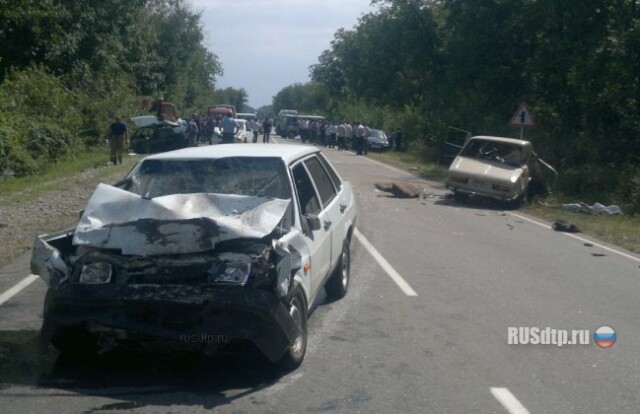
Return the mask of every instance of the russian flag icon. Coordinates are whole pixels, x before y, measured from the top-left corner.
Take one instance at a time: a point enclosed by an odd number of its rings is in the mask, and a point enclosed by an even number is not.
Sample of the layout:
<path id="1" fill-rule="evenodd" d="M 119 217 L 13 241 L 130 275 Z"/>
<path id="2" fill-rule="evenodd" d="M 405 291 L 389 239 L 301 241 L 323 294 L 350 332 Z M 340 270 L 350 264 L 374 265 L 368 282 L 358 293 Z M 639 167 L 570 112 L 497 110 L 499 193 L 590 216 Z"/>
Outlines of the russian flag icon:
<path id="1" fill-rule="evenodd" d="M 594 336 L 594 341 L 596 345 L 602 348 L 610 348 L 616 341 L 617 337 L 616 333 L 614 329 L 608 326 L 601 326 L 595 331 Z"/>

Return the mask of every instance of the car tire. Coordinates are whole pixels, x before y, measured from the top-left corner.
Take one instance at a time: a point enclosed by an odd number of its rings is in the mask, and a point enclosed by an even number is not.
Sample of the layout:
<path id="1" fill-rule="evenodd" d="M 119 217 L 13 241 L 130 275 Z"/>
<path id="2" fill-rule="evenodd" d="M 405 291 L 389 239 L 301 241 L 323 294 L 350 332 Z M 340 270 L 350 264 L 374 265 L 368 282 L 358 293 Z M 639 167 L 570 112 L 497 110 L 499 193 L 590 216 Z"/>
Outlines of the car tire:
<path id="1" fill-rule="evenodd" d="M 300 329 L 300 334 L 293 343 L 289 346 L 284 355 L 276 364 L 280 369 L 287 371 L 292 371 L 300 366 L 306 354 L 308 336 L 307 319 L 307 304 L 305 296 L 302 289 L 298 284 L 295 284 L 292 290 L 291 297 L 289 301 L 289 310 L 290 314 Z"/>
<path id="2" fill-rule="evenodd" d="M 514 209 L 518 209 L 527 205 L 530 203 L 530 188 L 528 185 L 524 190 L 522 194 L 513 201 L 512 200 L 510 208 Z"/>
<path id="3" fill-rule="evenodd" d="M 350 249 L 348 240 L 344 240 L 340 258 L 338 264 L 326 284 L 325 288 L 327 295 L 330 300 L 337 300 L 343 298 L 346 294 L 348 290 L 350 282 Z"/>

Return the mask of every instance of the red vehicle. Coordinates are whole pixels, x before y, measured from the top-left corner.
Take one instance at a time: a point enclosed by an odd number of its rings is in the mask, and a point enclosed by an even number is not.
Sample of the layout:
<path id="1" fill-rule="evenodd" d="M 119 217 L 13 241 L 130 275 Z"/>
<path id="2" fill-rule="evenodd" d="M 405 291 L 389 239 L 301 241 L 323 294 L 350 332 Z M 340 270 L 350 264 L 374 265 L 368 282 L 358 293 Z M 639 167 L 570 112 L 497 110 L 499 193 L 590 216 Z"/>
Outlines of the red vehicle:
<path id="1" fill-rule="evenodd" d="M 211 107 L 210 107 L 208 111 L 209 115 L 211 115 L 215 117 L 221 117 L 225 116 L 230 113 L 231 113 L 232 117 L 236 119 L 236 110 L 235 106 L 231 105 L 223 104 L 218 104 Z"/>

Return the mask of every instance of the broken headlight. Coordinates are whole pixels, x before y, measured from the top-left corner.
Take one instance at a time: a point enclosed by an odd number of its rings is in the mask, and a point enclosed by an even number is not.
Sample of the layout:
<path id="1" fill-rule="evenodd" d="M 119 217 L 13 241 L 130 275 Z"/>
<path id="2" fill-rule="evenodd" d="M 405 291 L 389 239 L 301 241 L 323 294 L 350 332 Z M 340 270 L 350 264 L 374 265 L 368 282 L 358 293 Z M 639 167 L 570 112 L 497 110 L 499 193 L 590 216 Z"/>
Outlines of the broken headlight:
<path id="1" fill-rule="evenodd" d="M 252 269 L 252 264 L 251 257 L 245 254 L 223 253 L 218 257 L 219 261 L 210 268 L 208 279 L 210 283 L 222 283 L 235 284 L 243 286 L 247 283 Z"/>
<path id="2" fill-rule="evenodd" d="M 79 277 L 79 283 L 84 284 L 101 284 L 108 283 L 111 281 L 113 270 L 111 264 L 104 262 L 98 262 L 94 263 L 83 265 L 82 270 Z"/>

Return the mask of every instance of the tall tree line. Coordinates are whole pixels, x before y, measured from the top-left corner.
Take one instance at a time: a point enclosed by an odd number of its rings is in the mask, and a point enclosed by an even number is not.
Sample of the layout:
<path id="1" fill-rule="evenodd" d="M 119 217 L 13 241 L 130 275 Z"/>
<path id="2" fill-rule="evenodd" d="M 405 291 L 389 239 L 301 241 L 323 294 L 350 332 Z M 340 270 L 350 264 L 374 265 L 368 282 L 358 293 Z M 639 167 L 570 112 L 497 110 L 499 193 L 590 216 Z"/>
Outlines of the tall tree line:
<path id="1" fill-rule="evenodd" d="M 357 116 L 386 128 L 402 126 L 408 132 L 413 147 L 427 148 L 427 153 L 435 154 L 441 141 L 449 135 L 448 125 L 478 133 L 518 137 L 519 131 L 509 127 L 508 122 L 520 102 L 527 101 L 535 115 L 537 127 L 526 131 L 526 136 L 543 156 L 563 171 L 560 183 L 568 193 L 579 195 L 608 193 L 630 202 L 640 197 L 640 37 L 640 2 L 636 0 L 594 0 L 578 3 L 571 0 L 373 0 L 379 7 L 378 11 L 363 16 L 352 30 L 338 30 L 330 46 L 310 69 L 313 84 L 325 88 L 327 99 L 321 104 L 336 117 L 357 109 Z"/>
<path id="2" fill-rule="evenodd" d="M 106 127 L 115 114 L 132 115 L 136 110 L 136 95 L 150 95 L 174 102 L 183 113 L 204 109 L 214 103 L 245 103 L 247 95 L 244 90 L 215 90 L 215 78 L 223 73 L 219 58 L 204 46 L 204 35 L 200 13 L 193 10 L 185 0 L 0 0 L 0 140 L 0 179 L 37 172 L 42 163 L 56 162 L 61 156 L 82 152 L 83 145 L 100 142 Z"/>

